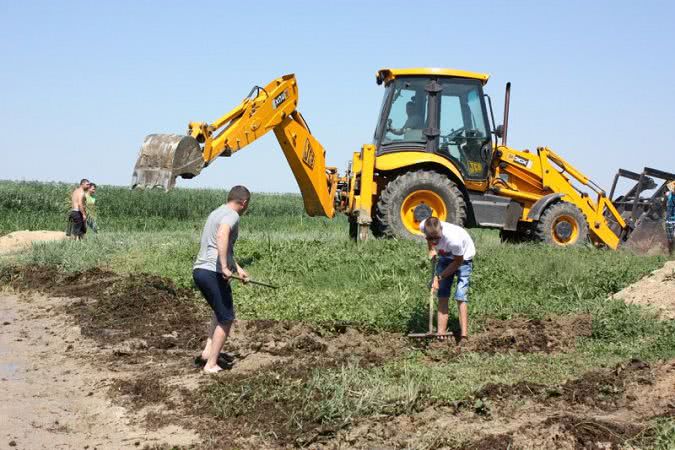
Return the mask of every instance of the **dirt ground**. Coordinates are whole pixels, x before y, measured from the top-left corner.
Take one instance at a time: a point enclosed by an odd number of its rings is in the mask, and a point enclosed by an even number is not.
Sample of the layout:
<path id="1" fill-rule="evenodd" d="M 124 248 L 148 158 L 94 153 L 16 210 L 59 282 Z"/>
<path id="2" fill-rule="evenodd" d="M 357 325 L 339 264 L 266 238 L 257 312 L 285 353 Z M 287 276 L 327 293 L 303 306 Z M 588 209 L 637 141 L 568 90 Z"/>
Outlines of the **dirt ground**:
<path id="1" fill-rule="evenodd" d="M 0 255 L 16 252 L 30 247 L 33 242 L 49 241 L 62 240 L 66 239 L 65 232 L 53 231 L 16 231 L 0 237 Z"/>
<path id="2" fill-rule="evenodd" d="M 205 377 L 192 364 L 206 328 L 207 309 L 194 299 L 192 291 L 177 289 L 167 280 L 152 276 L 130 278 L 97 269 L 70 275 L 43 268 L 3 270 L 0 274 L 0 316 L 0 377 L 6 400 L 0 404 L 0 445 L 21 448 L 168 448 L 172 446 L 198 448 L 463 448 L 467 449 L 614 448 L 628 440 L 649 437 L 645 422 L 656 416 L 675 416 L 675 360 L 653 366 L 641 361 L 628 361 L 614 368 L 590 372 L 554 387 L 522 382 L 514 385 L 487 385 L 464 400 L 451 405 L 423 404 L 412 413 L 368 417 L 349 424 L 332 427 L 309 418 L 289 418 L 309 400 L 295 393 L 317 367 L 378 366 L 415 348 L 422 351 L 430 365 L 467 352 L 564 352 L 574 350 L 577 337 L 591 335 L 592 319 L 585 315 L 553 317 L 542 320 L 492 320 L 466 344 L 411 342 L 399 333 L 377 333 L 347 324 L 314 324 L 272 321 L 238 321 L 228 348 L 235 359 L 233 367 L 220 377 Z M 229 401 L 225 407 L 212 403 L 216 395 Z M 671 289 L 667 273 L 658 285 Z M 266 396 L 267 392 L 288 393 L 284 398 Z"/>
<path id="3" fill-rule="evenodd" d="M 652 308 L 664 319 L 675 319 L 675 260 L 665 262 L 664 266 L 636 283 L 631 285 L 614 295 L 614 298 L 621 300 L 629 304 L 635 304 Z"/>

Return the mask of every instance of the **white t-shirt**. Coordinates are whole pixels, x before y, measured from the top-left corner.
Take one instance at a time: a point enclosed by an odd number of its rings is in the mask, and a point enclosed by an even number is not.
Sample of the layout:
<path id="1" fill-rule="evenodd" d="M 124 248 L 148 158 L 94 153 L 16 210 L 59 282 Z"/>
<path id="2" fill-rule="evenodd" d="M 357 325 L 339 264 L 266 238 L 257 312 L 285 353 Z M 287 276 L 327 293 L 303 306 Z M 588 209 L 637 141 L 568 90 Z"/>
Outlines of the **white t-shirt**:
<path id="1" fill-rule="evenodd" d="M 463 260 L 472 260 L 476 253 L 475 246 L 472 239 L 468 233 L 463 227 L 441 221 L 442 231 L 442 236 L 435 248 L 439 256 L 451 257 L 454 256 L 463 256 Z M 425 219 L 420 224 L 420 231 L 424 232 Z"/>

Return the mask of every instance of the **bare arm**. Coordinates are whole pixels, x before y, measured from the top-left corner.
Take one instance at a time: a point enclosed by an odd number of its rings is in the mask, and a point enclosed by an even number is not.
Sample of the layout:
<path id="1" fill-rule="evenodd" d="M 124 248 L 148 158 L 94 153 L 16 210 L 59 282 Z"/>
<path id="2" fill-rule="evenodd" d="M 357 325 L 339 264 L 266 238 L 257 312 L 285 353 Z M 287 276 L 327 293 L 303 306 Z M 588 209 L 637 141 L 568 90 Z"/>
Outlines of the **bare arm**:
<path id="1" fill-rule="evenodd" d="M 439 276 L 440 280 L 448 277 L 455 273 L 464 260 L 463 256 L 454 256 L 453 260 L 447 267 Z"/>
<path id="2" fill-rule="evenodd" d="M 228 266 L 227 261 L 227 251 L 229 243 L 230 232 L 231 230 L 230 226 L 226 224 L 221 224 L 218 229 L 216 239 L 218 253 L 218 257 L 223 273 L 224 279 L 229 279 L 232 275 L 232 273 Z"/>
<path id="3" fill-rule="evenodd" d="M 86 208 L 85 195 L 83 191 L 81 194 L 82 195 L 78 195 L 77 202 L 78 203 L 77 207 L 81 213 L 84 221 L 85 219 L 86 221 Z"/>

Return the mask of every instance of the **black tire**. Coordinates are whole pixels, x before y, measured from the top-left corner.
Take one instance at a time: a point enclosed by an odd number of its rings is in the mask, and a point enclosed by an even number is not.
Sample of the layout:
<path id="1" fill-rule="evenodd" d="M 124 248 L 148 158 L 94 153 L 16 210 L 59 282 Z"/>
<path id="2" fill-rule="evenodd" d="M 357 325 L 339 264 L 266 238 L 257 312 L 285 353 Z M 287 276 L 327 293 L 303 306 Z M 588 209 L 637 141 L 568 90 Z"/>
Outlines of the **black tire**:
<path id="1" fill-rule="evenodd" d="M 464 225 L 466 218 L 466 205 L 462 194 L 457 186 L 448 176 L 432 171 L 419 170 L 402 174 L 389 182 L 381 193 L 377 202 L 375 216 L 372 229 L 375 236 L 405 239 L 421 239 L 421 236 L 412 233 L 405 227 L 401 218 L 401 208 L 405 199 L 412 193 L 418 190 L 426 190 L 434 192 L 442 199 L 447 213 L 446 222 Z"/>
<path id="2" fill-rule="evenodd" d="M 514 244 L 521 243 L 527 240 L 525 235 L 519 231 L 507 230 L 500 230 L 499 235 L 501 243 L 509 243 Z"/>
<path id="3" fill-rule="evenodd" d="M 357 222 L 353 216 L 349 216 L 349 235 L 350 239 L 356 241 L 358 238 L 358 226 Z"/>
<path id="4" fill-rule="evenodd" d="M 582 245 L 588 241 L 589 234 L 587 221 L 581 210 L 571 203 L 565 202 L 557 202 L 547 207 L 541 215 L 539 220 L 536 225 L 535 234 L 537 240 L 552 245 L 563 247 Z M 576 229 L 576 237 L 574 237 L 574 229 Z"/>

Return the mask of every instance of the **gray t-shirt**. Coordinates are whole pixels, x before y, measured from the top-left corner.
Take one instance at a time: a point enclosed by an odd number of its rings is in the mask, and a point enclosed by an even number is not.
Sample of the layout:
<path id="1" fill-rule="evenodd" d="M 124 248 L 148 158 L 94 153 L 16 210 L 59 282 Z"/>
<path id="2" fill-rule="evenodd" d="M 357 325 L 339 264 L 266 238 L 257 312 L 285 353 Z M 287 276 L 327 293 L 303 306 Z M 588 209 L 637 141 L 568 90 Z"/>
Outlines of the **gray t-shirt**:
<path id="1" fill-rule="evenodd" d="M 236 271 L 236 263 L 234 257 L 234 246 L 238 237 L 239 223 L 240 218 L 239 214 L 227 205 L 222 205 L 211 213 L 208 217 L 202 232 L 200 250 L 193 267 L 195 269 L 199 268 L 222 273 L 222 268 L 218 257 L 217 240 L 217 233 L 221 224 L 227 224 L 230 228 L 230 232 L 227 253 L 227 265 L 230 270 Z"/>

